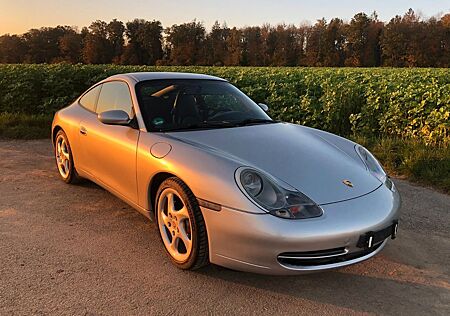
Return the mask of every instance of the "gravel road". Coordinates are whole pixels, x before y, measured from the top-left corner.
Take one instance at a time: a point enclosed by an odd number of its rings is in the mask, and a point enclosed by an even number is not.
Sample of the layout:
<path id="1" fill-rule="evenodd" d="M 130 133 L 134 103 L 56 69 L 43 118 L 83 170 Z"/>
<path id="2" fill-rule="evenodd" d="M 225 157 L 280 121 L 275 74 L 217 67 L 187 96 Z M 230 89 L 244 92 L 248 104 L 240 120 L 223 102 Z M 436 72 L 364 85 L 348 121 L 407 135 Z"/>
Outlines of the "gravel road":
<path id="1" fill-rule="evenodd" d="M 450 196 L 400 180 L 396 181 L 403 198 L 403 205 L 398 238 L 390 243 L 380 255 L 368 261 L 336 271 L 293 277 L 272 277 L 238 272 L 215 266 L 192 272 L 180 271 L 173 267 L 165 255 L 154 225 L 133 209 L 106 191 L 91 183 L 75 186 L 67 185 L 60 181 L 53 161 L 50 140 L 34 141 L 0 141 L 0 315 L 45 315 L 49 314 L 70 315 L 214 314 L 309 315 L 389 314 L 394 315 L 450 315 Z"/>

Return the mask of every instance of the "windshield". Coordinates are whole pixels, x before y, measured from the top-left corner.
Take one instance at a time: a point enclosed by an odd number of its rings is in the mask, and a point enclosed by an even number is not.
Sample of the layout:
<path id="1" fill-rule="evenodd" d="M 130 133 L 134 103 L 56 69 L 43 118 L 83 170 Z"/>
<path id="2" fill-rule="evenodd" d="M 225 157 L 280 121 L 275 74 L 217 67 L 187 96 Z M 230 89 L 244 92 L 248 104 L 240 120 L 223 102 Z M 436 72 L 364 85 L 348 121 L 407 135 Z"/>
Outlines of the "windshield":
<path id="1" fill-rule="evenodd" d="M 148 131 L 173 131 L 190 129 L 219 128 L 241 126 L 251 124 L 259 124 L 275 122 L 256 104 L 242 92 L 228 82 L 222 81 L 189 79 L 191 80 L 154 80 L 141 82 L 136 87 L 136 91 L 144 121 Z"/>

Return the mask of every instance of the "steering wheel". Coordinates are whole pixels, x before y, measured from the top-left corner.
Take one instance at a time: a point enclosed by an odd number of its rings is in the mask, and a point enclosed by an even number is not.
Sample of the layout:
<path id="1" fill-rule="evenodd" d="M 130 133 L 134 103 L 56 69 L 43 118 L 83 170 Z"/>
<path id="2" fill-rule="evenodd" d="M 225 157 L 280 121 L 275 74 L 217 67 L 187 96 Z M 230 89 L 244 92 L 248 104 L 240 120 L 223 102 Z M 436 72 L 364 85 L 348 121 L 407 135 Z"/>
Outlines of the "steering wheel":
<path id="1" fill-rule="evenodd" d="M 215 116 L 210 117 L 210 120 L 215 121 L 222 121 L 229 120 L 238 121 L 242 120 L 242 117 L 243 113 L 238 111 L 228 110 L 230 111 L 223 112 L 219 112 L 214 115 Z"/>
<path id="2" fill-rule="evenodd" d="M 212 118 L 217 115 L 221 113 L 232 112 L 232 110 L 223 106 L 220 107 L 209 111 L 208 116 L 210 118 Z"/>

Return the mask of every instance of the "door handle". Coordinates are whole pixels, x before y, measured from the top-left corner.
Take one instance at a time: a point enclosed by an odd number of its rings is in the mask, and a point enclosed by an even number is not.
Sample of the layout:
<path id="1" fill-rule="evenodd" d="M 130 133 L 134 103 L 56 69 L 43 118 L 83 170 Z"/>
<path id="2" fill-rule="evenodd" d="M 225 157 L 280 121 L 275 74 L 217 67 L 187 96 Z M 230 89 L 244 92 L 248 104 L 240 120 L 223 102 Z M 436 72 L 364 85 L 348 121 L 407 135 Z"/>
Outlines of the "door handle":
<path id="1" fill-rule="evenodd" d="M 87 129 L 85 127 L 81 126 L 80 129 L 80 134 L 85 135 L 87 135 Z"/>

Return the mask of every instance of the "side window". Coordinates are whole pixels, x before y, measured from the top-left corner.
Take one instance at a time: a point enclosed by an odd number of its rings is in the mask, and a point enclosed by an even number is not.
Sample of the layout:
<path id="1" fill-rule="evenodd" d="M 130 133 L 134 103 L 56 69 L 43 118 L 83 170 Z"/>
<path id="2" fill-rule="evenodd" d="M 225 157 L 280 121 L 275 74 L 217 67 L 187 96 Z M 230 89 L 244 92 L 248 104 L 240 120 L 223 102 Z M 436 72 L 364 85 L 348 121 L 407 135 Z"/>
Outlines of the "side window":
<path id="1" fill-rule="evenodd" d="M 82 106 L 91 111 L 95 112 L 95 109 L 98 96 L 101 89 L 101 85 L 98 85 L 92 89 L 87 92 L 79 101 Z"/>
<path id="2" fill-rule="evenodd" d="M 97 106 L 96 112 L 99 113 L 110 110 L 122 110 L 128 113 L 129 117 L 133 119 L 134 114 L 131 97 L 127 83 L 116 81 L 113 82 L 108 82 L 103 84 L 98 101 Z"/>

